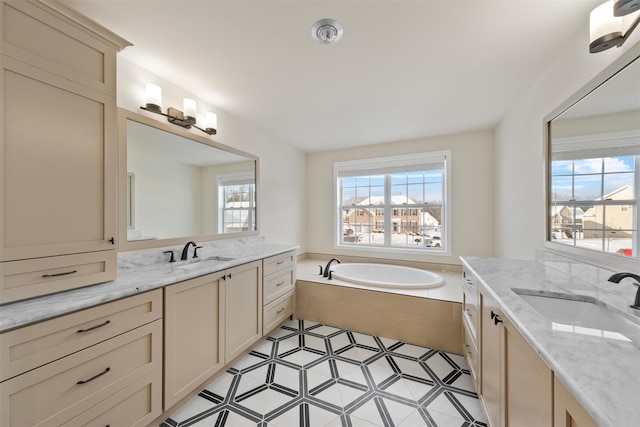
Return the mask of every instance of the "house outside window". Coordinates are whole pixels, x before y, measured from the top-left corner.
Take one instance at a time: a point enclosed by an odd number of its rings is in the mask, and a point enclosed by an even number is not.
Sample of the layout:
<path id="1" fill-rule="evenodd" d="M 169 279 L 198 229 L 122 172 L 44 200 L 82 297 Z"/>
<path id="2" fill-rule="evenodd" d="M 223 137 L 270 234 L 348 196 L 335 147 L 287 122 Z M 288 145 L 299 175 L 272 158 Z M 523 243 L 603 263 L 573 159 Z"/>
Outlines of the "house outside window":
<path id="1" fill-rule="evenodd" d="M 584 152 L 561 151 L 551 162 L 551 239 L 557 243 L 612 253 L 632 254 L 637 257 L 638 233 L 638 207 L 637 209 L 640 156 L 632 155 L 593 157 Z M 598 154 L 603 152 L 594 150 Z"/>
<path id="2" fill-rule="evenodd" d="M 450 235 L 449 222 L 450 214 L 447 202 L 450 198 L 448 183 L 450 171 L 450 151 L 443 151 L 406 156 L 400 156 L 336 163 L 334 169 L 337 195 L 336 214 L 336 246 L 372 250 L 383 248 L 400 251 L 419 250 L 450 254 Z M 434 236 L 438 243 L 438 248 L 433 245 Z"/>

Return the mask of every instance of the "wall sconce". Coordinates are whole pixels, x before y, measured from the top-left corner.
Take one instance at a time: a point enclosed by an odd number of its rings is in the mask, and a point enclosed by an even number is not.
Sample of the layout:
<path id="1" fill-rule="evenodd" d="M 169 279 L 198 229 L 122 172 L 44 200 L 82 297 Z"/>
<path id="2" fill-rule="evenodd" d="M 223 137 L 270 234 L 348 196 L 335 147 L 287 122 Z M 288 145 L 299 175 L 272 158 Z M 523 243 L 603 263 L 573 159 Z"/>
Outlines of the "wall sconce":
<path id="1" fill-rule="evenodd" d="M 590 53 L 597 53 L 611 48 L 615 46 L 618 47 L 622 46 L 632 32 L 640 22 L 640 0 L 609 0 L 594 9 L 590 15 L 590 43 L 589 47 Z"/>
<path id="2" fill-rule="evenodd" d="M 217 117 L 215 113 L 209 112 L 205 113 L 205 121 L 204 128 L 197 126 L 196 121 L 197 109 L 196 100 L 185 98 L 183 102 L 183 111 L 177 109 L 169 106 L 166 114 L 162 112 L 161 106 L 161 88 L 154 84 L 147 84 L 145 90 L 146 100 L 146 104 L 140 108 L 147 111 L 167 117 L 169 122 L 187 129 L 195 128 L 209 135 L 215 135 L 217 132 Z"/>

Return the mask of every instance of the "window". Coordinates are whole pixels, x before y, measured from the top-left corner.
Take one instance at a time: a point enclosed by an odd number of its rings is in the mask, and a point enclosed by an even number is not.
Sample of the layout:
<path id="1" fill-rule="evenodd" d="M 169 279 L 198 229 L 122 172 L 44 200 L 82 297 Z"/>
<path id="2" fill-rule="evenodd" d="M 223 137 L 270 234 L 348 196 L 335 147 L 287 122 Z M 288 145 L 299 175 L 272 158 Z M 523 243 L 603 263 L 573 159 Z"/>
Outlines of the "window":
<path id="1" fill-rule="evenodd" d="M 417 250 L 450 253 L 449 243 L 449 212 L 447 208 L 448 192 L 447 179 L 449 171 L 450 152 L 441 152 L 336 163 L 334 167 L 337 195 L 336 220 L 336 237 L 337 245 L 343 247 L 372 248 L 381 248 L 397 250 Z M 431 244 L 435 238 L 442 242 L 437 248 Z M 359 215 L 359 211 L 374 213 L 364 216 Z"/>
<path id="2" fill-rule="evenodd" d="M 256 230 L 255 211 L 255 179 L 253 173 L 239 173 L 219 175 L 218 178 L 219 210 L 219 233 L 230 233 Z"/>
<path id="3" fill-rule="evenodd" d="M 568 245 L 612 253 L 624 253 L 620 250 L 627 250 L 636 256 L 638 237 L 637 231 L 638 215 L 637 199 L 640 157 L 636 155 L 623 155 L 607 157 L 591 157 L 585 152 L 560 151 L 554 155 L 551 165 L 551 239 L 555 242 Z M 596 154 L 602 155 L 602 150 L 594 150 Z"/>

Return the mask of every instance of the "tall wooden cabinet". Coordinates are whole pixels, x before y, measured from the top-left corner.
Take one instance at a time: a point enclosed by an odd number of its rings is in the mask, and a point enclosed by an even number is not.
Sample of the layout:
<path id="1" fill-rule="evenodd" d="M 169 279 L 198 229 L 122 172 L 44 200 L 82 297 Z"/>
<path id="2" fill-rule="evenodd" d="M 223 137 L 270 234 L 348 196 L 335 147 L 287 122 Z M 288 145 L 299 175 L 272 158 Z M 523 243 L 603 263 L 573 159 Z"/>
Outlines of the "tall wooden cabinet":
<path id="1" fill-rule="evenodd" d="M 1 0 L 0 15 L 2 24 L 0 100 L 0 191 L 0 304 L 114 279 L 116 274 L 116 53 L 129 43 L 95 23 L 56 2 Z"/>

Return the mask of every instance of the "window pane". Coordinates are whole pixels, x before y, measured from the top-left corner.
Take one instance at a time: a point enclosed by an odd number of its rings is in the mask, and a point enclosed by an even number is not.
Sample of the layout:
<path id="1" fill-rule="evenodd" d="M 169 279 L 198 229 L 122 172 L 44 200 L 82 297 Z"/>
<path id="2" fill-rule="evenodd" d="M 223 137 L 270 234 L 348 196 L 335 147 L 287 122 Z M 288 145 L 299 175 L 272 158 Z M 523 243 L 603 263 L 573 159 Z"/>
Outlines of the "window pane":
<path id="1" fill-rule="evenodd" d="M 604 197 L 618 200 L 623 199 L 634 199 L 634 173 L 614 173 L 604 175 Z"/>
<path id="2" fill-rule="evenodd" d="M 355 192 L 355 188 L 343 188 L 342 191 L 342 204 L 345 205 L 351 205 L 351 204 L 356 202 Z"/>
<path id="3" fill-rule="evenodd" d="M 634 156 L 624 156 L 622 157 L 612 157 L 604 159 L 604 172 L 624 172 L 626 171 L 631 172 L 634 170 Z"/>
<path id="4" fill-rule="evenodd" d="M 573 199 L 573 180 L 571 176 L 553 176 L 551 182 L 551 201 L 567 201 Z"/>
<path id="5" fill-rule="evenodd" d="M 603 158 L 595 158 L 593 159 L 584 159 L 574 160 L 574 174 L 578 175 L 585 174 L 602 173 L 603 169 Z"/>
<path id="6" fill-rule="evenodd" d="M 554 160 L 551 164 L 551 173 L 553 176 L 560 175 L 571 175 L 573 172 L 573 161 L 567 160 L 561 161 L 563 160 Z"/>
<path id="7" fill-rule="evenodd" d="M 443 186 L 439 182 L 434 184 L 427 184 L 425 187 L 425 203 L 436 203 L 441 204 L 443 201 Z"/>
<path id="8" fill-rule="evenodd" d="M 579 176 L 575 176 L 574 181 L 574 192 L 573 199 L 578 200 L 595 200 L 601 198 L 601 183 L 602 175 L 581 175 Z"/>

